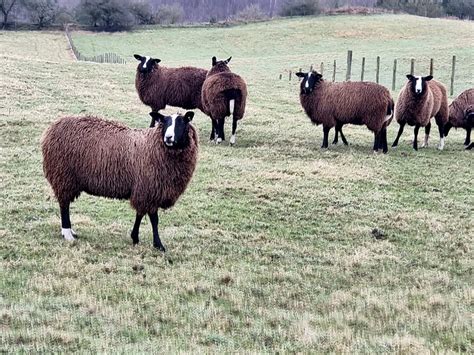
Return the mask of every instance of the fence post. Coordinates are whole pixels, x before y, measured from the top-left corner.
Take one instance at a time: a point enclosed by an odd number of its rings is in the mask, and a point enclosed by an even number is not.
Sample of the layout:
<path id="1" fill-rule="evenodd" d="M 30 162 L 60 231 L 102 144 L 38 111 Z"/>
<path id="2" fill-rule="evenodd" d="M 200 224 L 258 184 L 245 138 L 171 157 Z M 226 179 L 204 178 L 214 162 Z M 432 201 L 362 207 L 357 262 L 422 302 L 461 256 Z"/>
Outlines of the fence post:
<path id="1" fill-rule="evenodd" d="M 415 67 L 415 59 L 413 58 L 411 59 L 410 74 L 413 75 L 414 75 Z"/>
<path id="2" fill-rule="evenodd" d="M 282 74 L 279 75 L 279 80 L 283 79 L 282 78 Z"/>
<path id="3" fill-rule="evenodd" d="M 430 73 L 429 75 L 433 76 L 434 70 L 434 60 L 432 57 L 430 60 Z"/>
<path id="4" fill-rule="evenodd" d="M 291 81 L 291 79 L 292 73 L 290 69 L 289 74 L 289 81 Z"/>
<path id="5" fill-rule="evenodd" d="M 324 64 L 325 63 L 321 62 L 320 69 L 320 74 L 323 75 L 324 68 Z"/>
<path id="6" fill-rule="evenodd" d="M 347 64 L 346 77 L 346 81 L 350 81 L 351 77 L 352 59 L 352 50 L 348 50 L 347 55 Z"/>
<path id="7" fill-rule="evenodd" d="M 335 82 L 336 74 L 336 60 L 334 60 L 333 68 L 333 72 L 332 81 Z"/>
<path id="8" fill-rule="evenodd" d="M 454 92 L 454 82 L 455 72 L 456 56 L 453 56 L 452 61 L 452 68 L 451 79 L 450 96 L 453 96 Z"/>
<path id="9" fill-rule="evenodd" d="M 396 79 L 397 63 L 397 59 L 394 59 L 393 71 L 392 84 L 392 91 L 395 91 L 396 87 Z"/>
<path id="10" fill-rule="evenodd" d="M 362 60 L 361 76 L 361 81 L 364 81 L 365 64 L 365 57 L 363 57 Z"/>
<path id="11" fill-rule="evenodd" d="M 377 56 L 376 67 L 376 83 L 379 83 L 379 79 L 380 67 L 380 56 Z"/>
<path id="12" fill-rule="evenodd" d="M 313 69 L 313 64 L 311 64 L 310 67 L 310 71 L 314 70 Z"/>

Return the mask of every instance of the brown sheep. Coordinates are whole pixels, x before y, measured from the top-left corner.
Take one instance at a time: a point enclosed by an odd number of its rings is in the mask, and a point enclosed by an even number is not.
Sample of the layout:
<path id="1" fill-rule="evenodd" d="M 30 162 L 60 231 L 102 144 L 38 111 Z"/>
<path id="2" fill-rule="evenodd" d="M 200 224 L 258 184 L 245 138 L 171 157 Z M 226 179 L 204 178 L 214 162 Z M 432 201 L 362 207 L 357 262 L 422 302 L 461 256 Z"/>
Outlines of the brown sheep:
<path id="1" fill-rule="evenodd" d="M 388 152 L 386 130 L 393 117 L 393 110 L 394 104 L 389 92 L 386 88 L 378 84 L 370 82 L 344 82 L 338 83 L 326 82 L 318 72 L 311 71 L 307 73 L 297 72 L 297 76 L 303 79 L 300 85 L 300 103 L 313 124 L 323 124 L 323 139 L 322 148 L 328 148 L 328 137 L 330 129 L 334 127 L 341 132 L 342 124 L 363 124 L 374 133 L 374 151 L 382 149 L 384 153 Z"/>
<path id="2" fill-rule="evenodd" d="M 151 115 L 161 123 L 157 127 L 146 129 L 131 129 L 120 123 L 90 116 L 80 117 L 64 117 L 53 123 L 44 133 L 42 139 L 43 167 L 46 178 L 49 182 L 59 203 L 61 214 L 62 234 L 66 240 L 74 240 L 75 233 L 71 228 L 69 205 L 83 192 L 93 195 L 119 199 L 127 199 L 136 211 L 136 219 L 131 235 L 134 244 L 138 244 L 140 222 L 145 214 L 149 215 L 153 231 L 154 246 L 165 252 L 158 233 L 158 208 L 166 209 L 172 207 L 186 188 L 195 170 L 198 150 L 198 137 L 194 127 L 188 123 L 193 119 L 194 112 L 188 112 L 184 115 L 165 116 L 152 112 Z"/>
<path id="3" fill-rule="evenodd" d="M 201 103 L 201 91 L 203 83 L 206 78 L 207 70 L 194 67 L 169 68 L 157 65 L 162 61 L 147 56 L 145 57 L 135 54 L 134 57 L 140 62 L 137 67 L 135 82 L 135 86 L 140 99 L 144 104 L 150 106 L 153 111 L 158 112 L 166 107 L 166 105 L 180 107 L 187 110 L 199 108 L 202 112 L 203 110 Z M 149 127 L 154 127 L 155 122 L 153 118 Z"/>
<path id="4" fill-rule="evenodd" d="M 396 147 L 405 125 L 407 123 L 411 126 L 415 126 L 414 133 L 413 147 L 416 151 L 418 148 L 417 136 L 420 127 L 425 127 L 425 138 L 422 147 L 427 147 L 431 125 L 430 121 L 431 117 L 435 117 L 436 123 L 438 126 L 440 138 L 438 149 L 441 150 L 444 148 L 444 126 L 448 121 L 448 105 L 446 89 L 442 83 L 435 81 L 431 75 L 424 77 L 407 74 L 408 81 L 405 86 L 401 89 L 395 110 L 396 119 L 400 126 L 397 136 L 391 147 Z"/>
<path id="5" fill-rule="evenodd" d="M 212 123 L 212 131 L 209 139 L 219 143 L 225 139 L 224 126 L 226 117 L 232 115 L 233 120 L 232 129 L 232 135 L 230 141 L 231 145 L 235 144 L 237 124 L 238 120 L 243 118 L 245 110 L 247 94 L 247 89 L 245 81 L 239 75 L 232 73 L 227 65 L 231 59 L 231 57 L 224 61 L 217 61 L 216 57 L 212 57 L 212 67 L 208 72 L 202 88 L 202 104 L 205 113 L 210 116 Z"/>
<path id="6" fill-rule="evenodd" d="M 471 139 L 470 140 L 471 135 L 472 125 L 469 124 L 468 120 L 465 120 L 465 114 L 466 110 L 470 105 L 474 105 L 474 87 L 461 93 L 449 106 L 449 122 L 445 125 L 444 132 L 445 137 L 447 137 L 449 132 L 452 127 L 456 128 L 461 127 L 466 130 L 466 136 L 465 140 L 464 145 L 468 147 L 470 145 Z"/>
<path id="7" fill-rule="evenodd" d="M 471 127 L 471 130 L 473 126 L 474 128 L 474 104 L 472 105 L 470 105 L 466 108 L 464 117 L 465 125 Z M 474 148 L 474 142 L 470 142 L 470 144 L 466 146 L 466 150 L 470 150 Z"/>

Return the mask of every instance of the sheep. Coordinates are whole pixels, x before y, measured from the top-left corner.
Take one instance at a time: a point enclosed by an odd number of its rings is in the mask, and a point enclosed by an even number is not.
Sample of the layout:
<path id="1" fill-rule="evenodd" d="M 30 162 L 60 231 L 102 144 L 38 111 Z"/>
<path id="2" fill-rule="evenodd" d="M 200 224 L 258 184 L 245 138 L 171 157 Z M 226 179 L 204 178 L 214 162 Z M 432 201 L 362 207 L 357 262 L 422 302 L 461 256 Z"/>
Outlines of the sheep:
<path id="1" fill-rule="evenodd" d="M 153 111 L 158 112 L 163 109 L 168 105 L 179 107 L 187 110 L 196 109 L 203 111 L 201 103 L 201 89 L 207 74 L 207 70 L 194 67 L 169 68 L 157 65 L 162 60 L 145 56 L 141 56 L 135 53 L 134 57 L 140 62 L 137 67 L 135 82 L 135 86 L 140 99 L 145 105 L 150 106 Z M 155 121 L 152 117 L 150 127 L 155 126 Z"/>
<path id="2" fill-rule="evenodd" d="M 405 86 L 401 89 L 395 110 L 396 119 L 400 126 L 397 136 L 391 147 L 396 147 L 405 125 L 407 123 L 411 126 L 415 126 L 414 133 L 413 148 L 418 151 L 418 144 L 417 140 L 419 128 L 425 126 L 425 138 L 422 147 L 427 147 L 431 126 L 430 119 L 434 116 L 439 129 L 440 141 L 438 147 L 439 151 L 444 148 L 444 126 L 448 121 L 448 104 L 446 90 L 443 84 L 437 81 L 433 80 L 433 76 L 430 75 L 425 77 L 408 74 L 407 77 L 408 81 Z"/>
<path id="3" fill-rule="evenodd" d="M 192 177 L 196 165 L 198 150 L 198 136 L 193 126 L 189 123 L 194 116 L 193 112 L 165 116 L 151 111 L 150 116 L 161 123 L 156 127 L 145 129 L 131 129 L 120 123 L 91 116 L 75 117 L 64 117 L 51 124 L 44 133 L 41 142 L 43 158 L 43 168 L 45 176 L 52 188 L 59 204 L 61 216 L 61 234 L 67 240 L 74 240 L 75 233 L 71 227 L 69 205 L 83 192 L 97 196 L 129 200 L 131 205 L 136 211 L 136 218 L 131 234 L 133 244 L 139 243 L 139 226 L 144 215 L 148 213 L 152 227 L 154 246 L 164 252 L 165 250 L 158 233 L 158 208 L 167 209 L 173 206 L 179 197 L 185 190 Z"/>
<path id="4" fill-rule="evenodd" d="M 386 130 L 392 119 L 394 103 L 388 90 L 379 84 L 368 82 L 348 82 L 338 83 L 326 82 L 319 73 L 313 70 L 307 73 L 299 72 L 295 74 L 302 79 L 300 86 L 300 103 L 313 124 L 323 124 L 323 142 L 321 148 L 328 148 L 328 135 L 331 128 L 336 126 L 336 131 L 342 132 L 342 125 L 347 123 L 356 124 L 365 124 L 374 134 L 374 152 L 382 149 L 384 153 L 388 152 Z"/>
<path id="5" fill-rule="evenodd" d="M 470 105 L 466 108 L 464 117 L 465 125 L 471 128 L 474 127 L 474 104 L 472 105 Z M 470 144 L 466 146 L 466 150 L 471 150 L 474 146 L 474 142 L 470 142 Z"/>
<path id="6" fill-rule="evenodd" d="M 238 75 L 231 72 L 227 64 L 229 63 L 232 57 L 222 61 L 217 61 L 216 57 L 212 57 L 212 67 L 208 72 L 202 88 L 202 105 L 206 114 L 211 117 L 212 125 L 212 131 L 210 137 L 210 141 L 214 140 L 218 144 L 225 140 L 224 127 L 226 117 L 231 115 L 233 119 L 232 130 L 232 135 L 230 141 L 231 146 L 236 143 L 236 132 L 238 120 L 242 119 L 245 111 L 247 92 L 246 82 Z"/>
<path id="7" fill-rule="evenodd" d="M 444 134 L 446 138 L 449 132 L 452 127 L 463 127 L 466 131 L 466 136 L 464 144 L 467 148 L 470 145 L 471 139 L 470 140 L 472 125 L 469 124 L 468 120 L 465 120 L 465 111 L 470 105 L 474 105 L 474 87 L 461 93 L 449 106 L 449 121 L 445 125 L 444 130 Z"/>

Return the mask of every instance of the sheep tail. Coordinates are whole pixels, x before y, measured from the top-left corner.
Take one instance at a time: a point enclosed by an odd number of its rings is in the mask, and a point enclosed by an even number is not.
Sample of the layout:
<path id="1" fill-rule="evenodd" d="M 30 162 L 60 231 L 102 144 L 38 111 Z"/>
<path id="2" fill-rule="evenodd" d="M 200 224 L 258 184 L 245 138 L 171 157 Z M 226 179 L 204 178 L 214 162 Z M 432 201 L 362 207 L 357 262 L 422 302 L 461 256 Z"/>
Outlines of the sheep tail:
<path id="1" fill-rule="evenodd" d="M 390 99 L 390 101 L 387 107 L 387 109 L 385 121 L 386 122 L 392 119 L 394 114 L 394 103 L 393 99 Z"/>
<path id="2" fill-rule="evenodd" d="M 229 90 L 225 90 L 224 94 L 226 98 L 228 101 L 228 110 L 227 115 L 231 117 L 234 113 L 235 109 L 236 100 L 239 100 L 241 96 L 241 93 L 239 89 L 227 89 Z"/>

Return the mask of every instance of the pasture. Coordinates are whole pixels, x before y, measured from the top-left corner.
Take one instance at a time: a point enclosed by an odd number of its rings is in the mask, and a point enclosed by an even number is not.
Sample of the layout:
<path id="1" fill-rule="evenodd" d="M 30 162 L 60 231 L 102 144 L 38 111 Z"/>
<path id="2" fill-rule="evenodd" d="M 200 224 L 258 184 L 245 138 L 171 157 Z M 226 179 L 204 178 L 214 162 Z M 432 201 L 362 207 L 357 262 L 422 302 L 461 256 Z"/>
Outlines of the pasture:
<path id="1" fill-rule="evenodd" d="M 312 125 L 299 104 L 299 81 L 278 80 L 279 74 L 315 63 L 345 60 L 346 50 L 354 50 L 355 68 L 359 57 L 382 57 L 381 83 L 389 88 L 394 57 L 406 64 L 398 82 L 401 87 L 411 57 L 424 61 L 426 74 L 430 58 L 435 58 L 435 77 L 448 84 L 452 54 L 458 56 L 455 95 L 474 85 L 474 23 L 400 15 L 297 18 L 222 28 L 150 28 L 129 33 L 105 34 L 73 33 L 74 44 L 86 55 L 114 52 L 127 59 L 128 65 L 74 62 L 62 32 L 0 32 L 0 352 L 143 352 L 147 351 L 362 352 L 473 352 L 473 253 L 474 219 L 473 152 L 463 151 L 464 130 L 451 130 L 444 151 L 438 151 L 436 129 L 432 129 L 431 147 L 414 152 L 411 147 L 413 128 L 406 128 L 398 148 L 385 155 L 372 154 L 373 135 L 364 127 L 344 126 L 349 145 L 320 150 L 323 129 Z M 160 215 L 160 235 L 168 251 L 165 255 L 153 249 L 148 217 L 142 223 L 140 245 L 133 247 L 129 236 L 135 215 L 128 203 L 83 195 L 71 207 L 71 223 L 81 239 L 69 244 L 60 238 L 59 208 L 43 175 L 39 142 L 43 130 L 58 116 L 91 113 L 145 129 L 149 123 L 149 108 L 140 103 L 134 88 L 135 67 L 134 53 L 160 58 L 165 66 L 190 65 L 209 68 L 213 54 L 223 59 L 233 55 L 230 68 L 247 80 L 249 94 L 246 115 L 238 127 L 236 147 L 209 143 L 210 119 L 197 110 L 194 122 L 200 134 L 200 157 L 193 180 L 174 208 Z M 399 125 L 393 121 L 387 133 L 391 145 Z M 231 124 L 226 124 L 227 140 Z"/>

